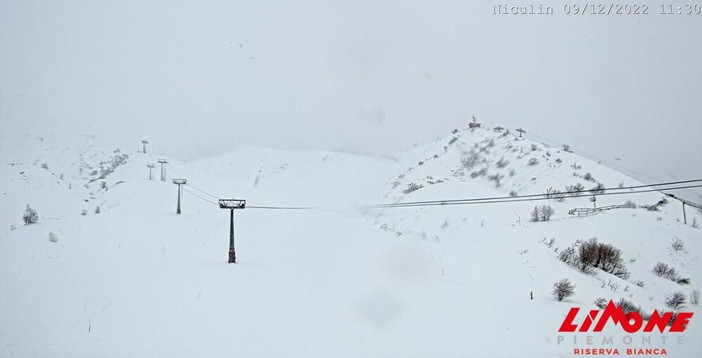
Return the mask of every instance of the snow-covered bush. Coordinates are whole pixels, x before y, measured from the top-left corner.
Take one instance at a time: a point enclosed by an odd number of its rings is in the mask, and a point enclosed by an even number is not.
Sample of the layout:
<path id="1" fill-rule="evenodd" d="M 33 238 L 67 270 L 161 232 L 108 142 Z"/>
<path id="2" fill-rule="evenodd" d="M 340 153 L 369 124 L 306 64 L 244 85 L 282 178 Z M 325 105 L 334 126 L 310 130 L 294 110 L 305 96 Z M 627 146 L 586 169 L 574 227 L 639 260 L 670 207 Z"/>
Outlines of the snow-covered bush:
<path id="1" fill-rule="evenodd" d="M 95 209 L 95 214 L 100 214 L 101 212 L 100 206 L 97 206 Z"/>
<path id="2" fill-rule="evenodd" d="M 552 216 L 555 212 L 555 211 L 551 206 L 547 205 L 543 205 L 539 206 L 535 206 L 533 211 L 531 213 L 531 222 L 549 221 Z"/>
<path id="3" fill-rule="evenodd" d="M 594 182 L 595 180 L 591 173 L 589 172 L 588 172 L 583 176 L 583 180 L 584 178 L 585 180 Z"/>
<path id="4" fill-rule="evenodd" d="M 52 232 L 50 232 L 49 235 L 49 241 L 54 243 L 58 241 L 58 235 Z"/>
<path id="5" fill-rule="evenodd" d="M 25 225 L 32 224 L 38 222 L 39 218 L 37 211 L 32 208 L 28 205 L 27 206 L 23 215 L 23 220 L 25 224 Z"/>
<path id="6" fill-rule="evenodd" d="M 557 300 L 561 301 L 565 298 L 572 296 L 574 293 L 575 286 L 569 279 L 565 278 L 554 283 L 552 293 Z"/>
<path id="7" fill-rule="evenodd" d="M 686 299 L 686 297 L 682 292 L 678 291 L 670 295 L 666 296 L 665 302 L 666 306 L 674 310 L 677 310 L 685 307 Z"/>
<path id="8" fill-rule="evenodd" d="M 81 212 L 82 217 L 83 216 L 86 216 L 87 214 L 87 209 L 83 208 Z"/>
<path id="9" fill-rule="evenodd" d="M 695 306 L 697 306 L 699 305 L 700 297 L 700 291 L 698 290 L 693 290 L 690 296 L 690 303 Z"/>
<path id="10" fill-rule="evenodd" d="M 506 158 L 502 157 L 497 163 L 496 161 L 496 166 L 499 168 L 505 168 L 510 162 L 504 159 Z"/>
<path id="11" fill-rule="evenodd" d="M 532 158 L 526 163 L 530 166 L 533 166 L 538 164 L 539 162 L 537 158 Z"/>

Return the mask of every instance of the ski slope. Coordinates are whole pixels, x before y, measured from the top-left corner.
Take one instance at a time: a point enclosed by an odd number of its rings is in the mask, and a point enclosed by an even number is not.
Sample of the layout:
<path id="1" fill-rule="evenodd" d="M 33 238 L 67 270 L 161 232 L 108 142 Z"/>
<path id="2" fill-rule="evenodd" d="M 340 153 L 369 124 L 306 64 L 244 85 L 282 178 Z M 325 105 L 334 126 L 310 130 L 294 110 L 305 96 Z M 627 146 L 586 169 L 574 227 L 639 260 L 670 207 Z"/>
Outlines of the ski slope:
<path id="1" fill-rule="evenodd" d="M 571 306 L 593 309 L 595 298 L 626 298 L 648 310 L 663 309 L 665 297 L 677 290 L 689 295 L 700 287 L 702 230 L 681 223 L 679 203 L 673 201 L 654 212 L 639 208 L 613 210 L 582 218 L 567 214 L 571 208 L 592 206 L 587 196 L 537 202 L 370 209 L 368 204 L 447 199 L 540 194 L 550 187 L 561 190 L 580 181 L 588 189 L 596 184 L 582 178 L 587 173 L 608 187 L 633 186 L 641 184 L 615 171 L 562 150 L 485 129 L 459 131 L 400 155 L 395 160 L 321 151 L 283 151 L 248 146 L 224 155 L 187 161 L 162 156 L 155 147 L 146 154 L 104 145 L 99 139 L 80 136 L 67 141 L 29 135 L 1 141 L 0 174 L 3 198 L 0 205 L 0 355 L 18 357 L 119 357 L 126 356 L 281 357 L 452 357 L 571 356 L 574 345 L 557 342 L 557 330 Z M 621 249 L 632 277 L 625 281 L 603 272 L 587 276 L 559 261 L 554 250 L 594 236 Z M 694 357 L 702 349 L 700 307 L 686 304 L 696 315 L 685 333 L 685 344 L 666 344 L 669 356 Z M 246 198 L 249 208 L 235 212 L 237 264 L 227 264 L 229 213 L 215 205 L 217 197 Z M 663 197 L 658 193 L 598 197 L 597 206 L 621 204 L 628 199 L 640 205 L 654 204 Z M 672 265 L 692 282 L 685 286 L 657 277 L 650 271 L 658 260 Z M 550 295 L 554 281 L 567 277 L 576 284 L 575 295 L 559 303 Z M 556 211 L 550 222 L 529 222 L 529 214 L 535 205 L 550 204 Z M 147 163 L 168 158 L 167 181 L 148 179 Z M 180 215 L 175 215 L 176 189 L 170 178 L 188 178 Z M 20 219 L 27 203 L 40 213 L 39 223 L 25 226 Z M 311 207 L 303 210 L 265 210 L 253 206 Z M 670 245 L 674 237 L 684 241 L 684 249 L 676 252 Z M 477 153 L 476 165 L 469 169 L 462 160 Z M 688 220 L 702 222 L 700 212 L 688 210 Z M 410 183 L 421 184 L 423 188 L 404 193 Z M 58 235 L 58 242 L 49 242 L 49 231 Z M 499 187 L 489 175 L 502 175 Z M 471 177 L 485 167 L 486 173 Z"/>

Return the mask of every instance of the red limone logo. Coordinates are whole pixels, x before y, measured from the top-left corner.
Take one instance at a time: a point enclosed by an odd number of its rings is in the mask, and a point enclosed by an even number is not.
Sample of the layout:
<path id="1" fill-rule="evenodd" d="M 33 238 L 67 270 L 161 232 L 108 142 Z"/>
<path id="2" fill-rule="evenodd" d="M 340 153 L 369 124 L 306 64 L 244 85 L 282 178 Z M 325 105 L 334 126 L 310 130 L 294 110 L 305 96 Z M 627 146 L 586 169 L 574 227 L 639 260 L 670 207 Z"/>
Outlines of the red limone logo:
<path id="1" fill-rule="evenodd" d="M 657 328 L 661 334 L 668 327 L 668 332 L 684 332 L 693 315 L 693 312 L 679 312 L 675 315 L 671 312 L 660 313 L 655 309 L 645 325 L 642 316 L 637 312 L 630 312 L 625 314 L 621 307 L 616 306 L 611 299 L 604 310 L 591 310 L 582 323 L 578 324 L 574 321 L 580 310 L 580 308 L 575 307 L 571 308 L 557 332 L 601 332 L 610 320 L 615 325 L 620 325 L 624 331 L 628 333 L 645 332 L 651 332 Z"/>

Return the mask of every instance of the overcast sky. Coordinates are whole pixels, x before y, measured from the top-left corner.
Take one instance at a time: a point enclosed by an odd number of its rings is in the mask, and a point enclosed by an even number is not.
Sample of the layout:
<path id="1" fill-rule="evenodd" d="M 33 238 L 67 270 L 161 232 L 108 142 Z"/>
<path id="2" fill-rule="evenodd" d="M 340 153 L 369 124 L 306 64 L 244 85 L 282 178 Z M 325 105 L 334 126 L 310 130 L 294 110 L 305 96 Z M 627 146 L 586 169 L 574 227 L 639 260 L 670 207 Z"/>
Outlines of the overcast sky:
<path id="1" fill-rule="evenodd" d="M 308 148 L 340 150 L 369 154 L 397 154 L 417 143 L 428 142 L 466 125 L 473 114 L 488 126 L 523 127 L 535 139 L 570 144 L 575 150 L 636 170 L 641 181 L 700 178 L 702 174 L 702 14 L 661 15 L 658 3 L 649 3 L 648 15 L 565 15 L 562 2 L 546 1 L 541 4 L 554 6 L 554 15 L 493 15 L 493 3 L 470 1 L 390 1 L 368 0 L 332 1 L 0 1 L 0 133 L 23 131 L 30 125 L 59 132 L 91 133 L 137 143 L 143 136 L 168 155 L 191 158 L 243 145 L 299 149 Z"/>

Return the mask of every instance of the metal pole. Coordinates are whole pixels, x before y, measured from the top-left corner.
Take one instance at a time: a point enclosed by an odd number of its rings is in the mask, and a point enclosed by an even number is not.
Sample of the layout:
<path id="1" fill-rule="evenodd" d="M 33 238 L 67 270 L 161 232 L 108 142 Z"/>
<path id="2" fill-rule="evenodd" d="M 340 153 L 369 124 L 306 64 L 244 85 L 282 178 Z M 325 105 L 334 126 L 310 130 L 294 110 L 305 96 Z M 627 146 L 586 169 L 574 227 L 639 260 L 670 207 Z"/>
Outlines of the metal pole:
<path id="1" fill-rule="evenodd" d="M 244 209 L 246 205 L 246 201 L 242 199 L 219 199 L 219 207 L 222 209 L 230 209 L 230 239 L 229 252 L 228 263 L 236 263 L 235 243 L 234 236 L 234 209 Z"/>
<path id="2" fill-rule="evenodd" d="M 685 206 L 685 202 L 682 202 L 683 209 L 684 223 L 686 226 L 687 224 L 686 215 Z"/>
<path id="3" fill-rule="evenodd" d="M 230 209 L 230 241 L 229 254 L 228 263 L 236 263 L 236 258 L 234 242 L 234 208 Z"/>
<path id="4" fill-rule="evenodd" d="M 176 214 L 181 214 L 181 184 L 178 184 L 178 192 L 177 209 Z"/>
<path id="5" fill-rule="evenodd" d="M 152 163 L 148 163 L 147 166 L 149 169 L 149 180 L 153 180 L 152 171 L 152 169 L 156 166 Z"/>
<path id="6" fill-rule="evenodd" d="M 173 179 L 172 182 L 178 186 L 178 194 L 177 207 L 176 214 L 181 214 L 181 201 L 182 189 L 181 185 L 187 184 L 187 180 L 185 179 Z"/>
<path id="7" fill-rule="evenodd" d="M 157 161 L 161 166 L 161 181 L 165 181 L 165 169 L 164 164 L 168 164 L 167 160 L 163 159 L 158 159 Z"/>

